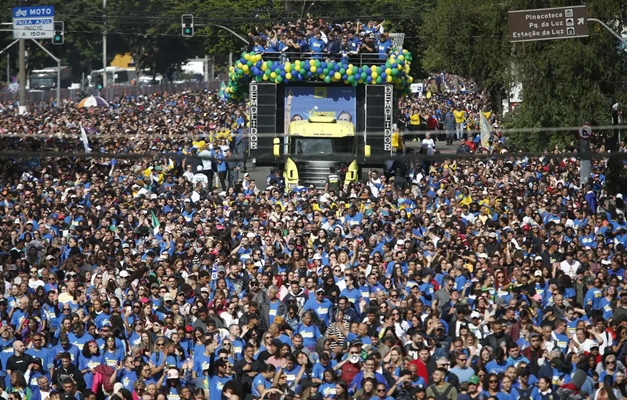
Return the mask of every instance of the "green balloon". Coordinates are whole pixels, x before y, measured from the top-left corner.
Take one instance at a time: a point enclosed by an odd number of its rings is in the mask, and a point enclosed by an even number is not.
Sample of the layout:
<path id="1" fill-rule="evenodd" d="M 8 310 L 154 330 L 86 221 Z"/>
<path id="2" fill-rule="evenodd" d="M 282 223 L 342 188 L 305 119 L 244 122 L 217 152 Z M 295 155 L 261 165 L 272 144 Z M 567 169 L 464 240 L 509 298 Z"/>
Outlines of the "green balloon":
<path id="1" fill-rule="evenodd" d="M 281 83 L 283 80 L 283 78 L 279 75 L 278 77 L 277 75 L 276 81 L 277 83 Z"/>
<path id="2" fill-rule="evenodd" d="M 387 68 L 391 68 L 391 64 L 389 60 L 387 62 L 386 60 L 385 67 Z"/>
<path id="3" fill-rule="evenodd" d="M 395 76 L 393 77 L 397 76 L 399 71 L 397 70 L 399 69 L 394 68 L 396 69 L 392 69 L 392 76 Z"/>
<path id="4" fill-rule="evenodd" d="M 355 82 L 355 77 L 351 75 L 347 77 L 349 78 L 347 79 L 349 83 L 351 83 Z"/>
<path id="5" fill-rule="evenodd" d="M 358 67 L 354 67 L 352 68 L 353 74 L 353 75 L 357 75 L 359 70 Z"/>
<path id="6" fill-rule="evenodd" d="M 331 83 L 331 77 L 329 76 L 325 76 L 324 81 L 326 83 Z"/>
<path id="7" fill-rule="evenodd" d="M 268 77 L 271 75 L 271 71 L 270 70 L 266 70 L 265 72 L 264 70 L 264 75 Z"/>
<path id="8" fill-rule="evenodd" d="M 322 72 L 323 72 L 324 75 L 328 75 L 329 74 L 329 70 L 328 68 L 324 68 Z"/>
<path id="9" fill-rule="evenodd" d="M 247 64 L 249 67 L 253 65 L 253 62 L 249 60 L 248 62 L 247 60 Z"/>
<path id="10" fill-rule="evenodd" d="M 379 74 L 379 76 L 382 72 L 383 71 L 381 67 L 379 66 L 380 67 L 376 67 L 377 74 Z"/>
<path id="11" fill-rule="evenodd" d="M 382 83 L 382 79 L 379 75 L 376 80 L 377 85 L 378 84 Z"/>
<path id="12" fill-rule="evenodd" d="M 360 76 L 361 79 L 364 80 L 366 79 L 367 75 L 365 72 L 362 72 L 362 74 Z"/>
<path id="13" fill-rule="evenodd" d="M 278 75 L 281 73 L 281 69 L 279 68 L 277 68 L 273 71 Z"/>
<path id="14" fill-rule="evenodd" d="M 256 82 L 261 82 L 263 80 L 261 76 L 256 76 L 255 78 Z"/>
<path id="15" fill-rule="evenodd" d="M 352 86 L 355 87 L 358 85 L 358 82 L 353 80 L 351 83 Z"/>
<path id="16" fill-rule="evenodd" d="M 315 60 L 315 64 L 316 68 L 319 68 L 321 63 L 320 62 L 319 60 Z"/>
<path id="17" fill-rule="evenodd" d="M 361 70 L 362 68 L 362 71 L 368 70 L 369 68 L 367 64 L 363 64 L 365 65 L 362 65 Z"/>
<path id="18" fill-rule="evenodd" d="M 340 68 L 339 72 L 342 76 L 343 75 L 346 73 L 346 70 L 343 68 Z"/>

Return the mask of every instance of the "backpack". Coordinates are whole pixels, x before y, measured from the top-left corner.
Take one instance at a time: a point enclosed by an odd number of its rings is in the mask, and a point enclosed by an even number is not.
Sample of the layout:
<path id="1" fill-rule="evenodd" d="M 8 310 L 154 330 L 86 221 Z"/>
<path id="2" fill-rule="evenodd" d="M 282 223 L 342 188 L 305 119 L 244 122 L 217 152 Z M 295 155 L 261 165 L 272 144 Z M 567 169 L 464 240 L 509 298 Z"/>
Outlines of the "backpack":
<path id="1" fill-rule="evenodd" d="M 434 384 L 430 386 L 430 387 L 434 395 L 435 400 L 449 400 L 448 396 L 453 387 L 454 386 L 449 384 L 447 388 L 441 393 L 438 392 L 437 388 L 438 387 Z"/>
<path id="2" fill-rule="evenodd" d="M 536 385 L 533 385 L 531 386 L 525 390 L 518 389 L 519 393 L 519 400 L 529 400 L 531 399 L 531 395 L 535 386 Z"/>

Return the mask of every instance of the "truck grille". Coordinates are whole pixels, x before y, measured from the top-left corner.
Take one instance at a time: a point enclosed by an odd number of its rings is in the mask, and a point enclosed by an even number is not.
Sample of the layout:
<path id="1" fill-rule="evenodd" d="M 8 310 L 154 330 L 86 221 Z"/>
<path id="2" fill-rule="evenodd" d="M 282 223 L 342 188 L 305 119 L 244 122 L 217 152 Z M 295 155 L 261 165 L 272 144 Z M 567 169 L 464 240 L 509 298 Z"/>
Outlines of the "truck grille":
<path id="1" fill-rule="evenodd" d="M 330 173 L 330 167 L 335 166 L 339 171 L 340 164 L 342 163 L 331 161 L 296 161 L 299 177 L 299 185 L 304 186 L 308 186 L 313 184 L 316 188 L 324 188 L 327 178 Z"/>

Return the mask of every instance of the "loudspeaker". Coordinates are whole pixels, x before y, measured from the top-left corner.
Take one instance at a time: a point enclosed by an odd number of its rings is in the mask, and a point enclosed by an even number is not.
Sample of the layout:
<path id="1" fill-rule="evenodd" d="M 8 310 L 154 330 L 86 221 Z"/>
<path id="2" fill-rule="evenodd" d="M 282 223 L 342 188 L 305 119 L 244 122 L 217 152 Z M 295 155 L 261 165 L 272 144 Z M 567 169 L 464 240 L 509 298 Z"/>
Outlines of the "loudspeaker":
<path id="1" fill-rule="evenodd" d="M 249 157 L 254 158 L 262 157 L 267 158 L 272 157 L 273 140 L 277 131 L 276 121 L 277 107 L 277 85 L 272 83 L 263 83 L 251 82 L 249 96 L 250 100 L 250 107 L 249 111 L 250 123 Z"/>
<path id="2" fill-rule="evenodd" d="M 391 141 L 392 137 L 393 113 L 393 89 L 392 85 L 367 85 L 365 89 L 365 119 L 364 140 L 366 145 L 371 145 L 371 155 L 392 154 L 392 145 Z"/>

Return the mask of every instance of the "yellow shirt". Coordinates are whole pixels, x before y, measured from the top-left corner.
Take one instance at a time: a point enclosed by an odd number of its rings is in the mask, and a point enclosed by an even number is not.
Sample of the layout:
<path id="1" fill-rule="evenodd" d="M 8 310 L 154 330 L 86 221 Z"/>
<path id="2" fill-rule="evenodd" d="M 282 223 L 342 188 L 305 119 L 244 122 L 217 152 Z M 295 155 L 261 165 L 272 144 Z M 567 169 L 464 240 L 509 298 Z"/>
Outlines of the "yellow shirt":
<path id="1" fill-rule="evenodd" d="M 200 151 L 201 151 L 205 148 L 206 144 L 207 143 L 203 140 L 198 140 L 200 141 L 194 141 L 192 142 L 192 146 L 196 148 Z"/>
<path id="2" fill-rule="evenodd" d="M 463 110 L 459 110 L 461 111 L 454 110 L 453 112 L 456 123 L 463 123 L 465 119 L 465 111 Z"/>
<path id="3" fill-rule="evenodd" d="M 420 115 L 418 114 L 413 114 L 411 115 L 410 116 L 410 124 L 413 125 L 420 125 Z"/>
<path id="4" fill-rule="evenodd" d="M 392 141 L 392 147 L 396 149 L 398 149 L 402 147 L 400 136 L 399 132 L 394 132 L 392 135 L 391 139 Z"/>

